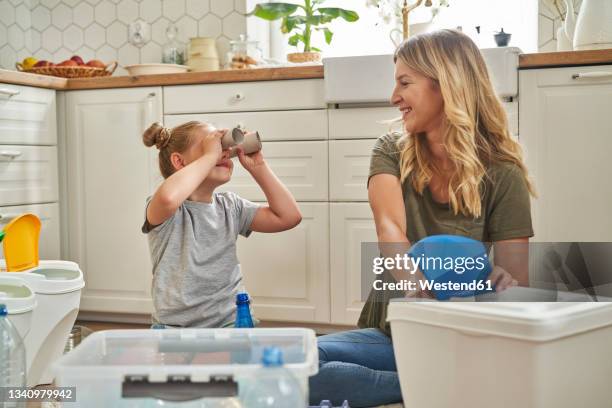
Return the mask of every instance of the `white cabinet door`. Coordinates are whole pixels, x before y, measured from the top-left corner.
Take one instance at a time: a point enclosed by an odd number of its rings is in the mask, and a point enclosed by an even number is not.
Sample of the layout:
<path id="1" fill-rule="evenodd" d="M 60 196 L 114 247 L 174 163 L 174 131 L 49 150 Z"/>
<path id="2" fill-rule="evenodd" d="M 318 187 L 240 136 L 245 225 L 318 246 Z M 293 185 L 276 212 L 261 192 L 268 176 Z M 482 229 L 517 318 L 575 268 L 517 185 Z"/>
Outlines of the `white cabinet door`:
<path id="1" fill-rule="evenodd" d="M 370 108 L 353 108 L 329 109 L 329 139 L 348 139 L 377 138 L 386 133 L 392 128 L 389 122 L 401 116 L 398 108 L 392 107 L 374 107 Z M 397 125 L 392 127 L 396 129 Z"/>
<path id="2" fill-rule="evenodd" d="M 533 201 L 533 215 L 536 241 L 558 242 L 563 241 L 612 241 L 612 218 L 609 213 L 612 206 L 612 159 L 612 66 L 593 66 L 568 68 L 528 70 L 520 71 L 520 140 L 526 151 L 528 168 L 535 181 L 539 197 Z"/>
<path id="3" fill-rule="evenodd" d="M 312 109 L 326 109 L 324 98 L 324 87 L 322 79 L 305 79 L 303 80 L 289 80 L 212 84 L 173 86 L 164 87 L 164 114 L 215 112 L 262 111 Z"/>
<path id="4" fill-rule="evenodd" d="M 145 200 L 152 192 L 152 187 L 158 175 L 152 157 L 157 151 L 142 144 L 142 132 L 152 122 L 162 120 L 161 88 L 134 88 L 130 89 L 79 91 L 67 92 L 66 101 L 67 135 L 66 139 L 68 212 L 68 252 L 71 259 L 79 263 L 84 273 L 86 285 L 82 295 L 81 310 L 89 311 L 131 313 L 149 313 L 153 310 L 150 295 L 151 277 L 151 266 L 146 237 L 140 230 L 144 218 Z"/>
<path id="5" fill-rule="evenodd" d="M 297 201 L 328 201 L 328 146 L 326 141 L 301 141 L 299 142 L 263 142 L 262 152 L 267 162 L 276 175 L 292 193 Z M 220 187 L 219 191 L 232 191 L 247 199 L 255 201 L 266 201 L 265 195 L 249 173 L 244 169 L 236 158 L 234 162 L 233 174 L 230 182 Z"/>
<path id="6" fill-rule="evenodd" d="M 238 242 L 238 257 L 240 261 L 246 288 L 254 299 L 254 314 L 258 319 L 297 322 L 312 322 L 329 323 L 330 317 L 329 254 L 329 209 L 327 203 L 299 203 L 303 218 L 301 223 L 294 229 L 280 233 L 272 234 L 253 233 L 249 238 L 240 238 Z"/>
<path id="7" fill-rule="evenodd" d="M 39 259 L 48 260 L 53 260 L 60 259 L 60 235 L 59 206 L 56 202 L 49 204 L 40 204 L 4 207 L 0 207 L 0 230 L 16 217 L 25 213 L 31 213 L 37 216 L 41 222 L 41 227 L 39 243 Z M 0 259 L 4 257 L 2 245 L 0 245 Z"/>
<path id="8" fill-rule="evenodd" d="M 226 128 L 230 129 L 236 127 L 259 132 L 262 141 L 319 140 L 328 140 L 327 110 L 315 110 L 281 111 L 259 112 L 216 113 L 203 114 L 173 115 L 164 115 L 165 125 L 171 127 L 190 121 L 199 121 L 213 124 L 216 128 Z"/>
<path id="9" fill-rule="evenodd" d="M 0 205 L 12 205 L 53 202 L 58 200 L 58 155 L 56 146 L 34 146 L 0 145 Z"/>
<path id="10" fill-rule="evenodd" d="M 37 145 L 55 145 L 57 141 L 57 131 L 55 90 L 4 84 L 0 84 L 0 144 Z"/>
<path id="11" fill-rule="evenodd" d="M 367 263 L 367 260 L 362 260 L 362 243 L 372 243 L 368 245 L 376 245 L 377 237 L 373 216 L 368 203 L 330 203 L 330 239 L 331 247 L 330 251 L 331 279 L 331 323 L 338 324 L 355 325 L 364 304 L 363 300 L 369 292 L 369 288 L 362 288 L 362 262 Z"/>
<path id="12" fill-rule="evenodd" d="M 330 188 L 330 200 L 335 201 L 368 201 L 367 186 L 367 182 L 371 153 L 376 139 L 365 139 L 363 140 L 333 140 L 329 142 L 330 172 L 329 170 Z"/>

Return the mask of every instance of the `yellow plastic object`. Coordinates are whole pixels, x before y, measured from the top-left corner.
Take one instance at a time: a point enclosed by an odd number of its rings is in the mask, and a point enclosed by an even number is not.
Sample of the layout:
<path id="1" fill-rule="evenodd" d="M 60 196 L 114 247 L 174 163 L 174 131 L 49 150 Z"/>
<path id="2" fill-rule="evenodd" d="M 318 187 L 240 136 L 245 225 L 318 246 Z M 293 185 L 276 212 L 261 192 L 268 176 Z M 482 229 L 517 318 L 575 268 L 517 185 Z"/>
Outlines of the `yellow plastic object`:
<path id="1" fill-rule="evenodd" d="M 24 214 L 17 217 L 7 224 L 4 230 L 5 235 L 2 242 L 6 264 L 7 272 L 17 272 L 33 268 L 38 266 L 39 260 L 39 239 L 41 224 L 40 220 L 35 214 Z"/>

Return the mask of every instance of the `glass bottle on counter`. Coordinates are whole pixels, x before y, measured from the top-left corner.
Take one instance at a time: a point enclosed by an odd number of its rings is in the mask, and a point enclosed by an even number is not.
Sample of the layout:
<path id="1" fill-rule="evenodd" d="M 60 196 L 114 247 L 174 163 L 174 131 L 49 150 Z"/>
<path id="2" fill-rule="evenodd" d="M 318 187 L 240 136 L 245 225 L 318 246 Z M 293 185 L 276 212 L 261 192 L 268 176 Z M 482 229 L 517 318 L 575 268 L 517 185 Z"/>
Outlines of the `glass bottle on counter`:
<path id="1" fill-rule="evenodd" d="M 185 45 L 180 42 L 177 38 L 178 29 L 175 25 L 171 23 L 166 29 L 166 33 L 167 43 L 163 46 L 162 57 L 162 63 L 183 65 L 185 62 Z"/>

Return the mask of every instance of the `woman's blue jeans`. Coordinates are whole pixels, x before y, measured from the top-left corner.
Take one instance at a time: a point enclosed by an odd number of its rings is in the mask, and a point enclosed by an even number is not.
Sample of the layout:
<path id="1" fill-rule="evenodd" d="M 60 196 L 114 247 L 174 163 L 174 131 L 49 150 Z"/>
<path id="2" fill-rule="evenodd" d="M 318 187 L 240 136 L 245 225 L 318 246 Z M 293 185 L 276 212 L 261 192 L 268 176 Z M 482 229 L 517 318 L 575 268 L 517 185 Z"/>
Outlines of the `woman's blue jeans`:
<path id="1" fill-rule="evenodd" d="M 317 375 L 310 378 L 310 405 L 318 405 L 321 400 L 330 400 L 334 406 L 340 406 L 344 400 L 348 400 L 351 408 L 369 407 L 385 404 L 401 402 L 402 398 L 393 349 L 391 339 L 378 329 L 372 328 L 342 332 L 318 337 L 319 363 L 319 371 Z"/>

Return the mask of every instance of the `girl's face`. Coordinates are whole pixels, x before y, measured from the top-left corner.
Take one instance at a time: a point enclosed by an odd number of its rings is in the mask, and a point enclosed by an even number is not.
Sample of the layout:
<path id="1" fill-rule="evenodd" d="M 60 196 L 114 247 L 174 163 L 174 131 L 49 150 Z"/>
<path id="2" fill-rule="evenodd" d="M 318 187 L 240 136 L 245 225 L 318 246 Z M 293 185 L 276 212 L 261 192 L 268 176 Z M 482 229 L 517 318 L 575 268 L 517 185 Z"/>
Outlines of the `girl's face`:
<path id="1" fill-rule="evenodd" d="M 413 134 L 429 132 L 440 127 L 444 120 L 444 102 L 438 84 L 434 81 L 407 66 L 402 60 L 398 58 L 395 67 L 395 78 L 396 84 L 391 97 L 391 103 L 399 108 L 402 113 L 402 118 L 406 131 Z"/>
<path id="2" fill-rule="evenodd" d="M 216 165 L 211 171 L 205 181 L 216 185 L 221 185 L 230 181 L 233 170 L 233 163 L 229 155 L 230 154 L 229 150 L 225 150 Z M 217 131 L 217 129 L 210 125 L 209 126 L 197 128 L 196 133 L 193 138 L 192 145 L 182 155 L 186 165 L 200 158 L 204 153 L 204 149 L 202 141 L 209 133 L 213 133 Z"/>

